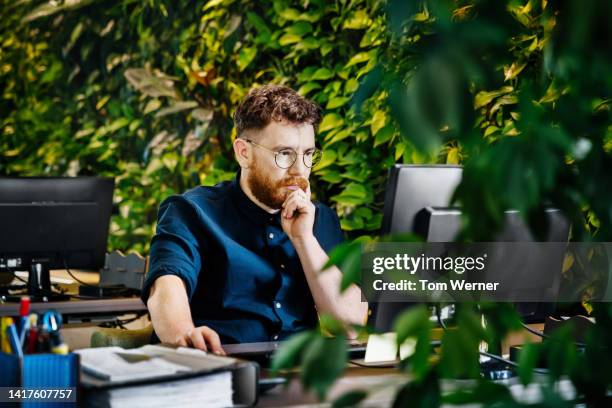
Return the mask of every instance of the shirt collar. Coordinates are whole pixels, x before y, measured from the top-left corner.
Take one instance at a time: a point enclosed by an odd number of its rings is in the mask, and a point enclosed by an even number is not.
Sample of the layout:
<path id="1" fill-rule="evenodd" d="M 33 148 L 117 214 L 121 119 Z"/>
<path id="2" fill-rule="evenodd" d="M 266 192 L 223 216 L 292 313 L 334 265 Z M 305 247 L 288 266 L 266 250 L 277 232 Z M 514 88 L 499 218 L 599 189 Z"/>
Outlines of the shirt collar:
<path id="1" fill-rule="evenodd" d="M 269 213 L 256 204 L 245 194 L 240 185 L 241 173 L 239 169 L 230 186 L 231 195 L 234 201 L 243 213 L 250 219 L 257 224 L 260 225 L 267 223 L 273 223 L 280 224 L 280 211 L 274 214 Z"/>

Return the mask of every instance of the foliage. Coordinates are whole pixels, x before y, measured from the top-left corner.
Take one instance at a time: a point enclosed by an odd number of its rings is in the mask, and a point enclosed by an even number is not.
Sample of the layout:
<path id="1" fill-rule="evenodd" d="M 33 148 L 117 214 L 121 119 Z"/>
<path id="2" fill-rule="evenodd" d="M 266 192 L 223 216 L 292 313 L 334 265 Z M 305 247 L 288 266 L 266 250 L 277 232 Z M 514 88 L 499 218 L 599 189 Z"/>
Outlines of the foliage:
<path id="1" fill-rule="evenodd" d="M 382 2 L 369 0 L 328 2 L 314 1 L 292 4 L 285 0 L 276 0 L 266 4 L 254 1 L 117 1 L 13 2 L 4 0 L 0 36 L 2 63 L 0 82 L 2 86 L 1 116 L 0 175 L 114 175 L 117 184 L 115 202 L 118 208 L 111 225 L 111 249 L 146 251 L 154 229 L 157 205 L 167 196 L 201 184 L 209 185 L 232 177 L 236 168 L 231 147 L 233 135 L 231 115 L 239 99 L 254 85 L 272 82 L 290 85 L 323 106 L 325 116 L 317 134 L 325 153 L 322 163 L 313 171 L 315 197 L 332 204 L 340 215 L 342 227 L 357 234 L 379 229 L 386 171 L 398 159 L 409 161 L 421 158 L 399 134 L 389 118 L 382 91 L 365 102 L 359 114 L 349 106 L 361 78 L 375 66 L 388 41 Z"/>
<path id="2" fill-rule="evenodd" d="M 555 205 L 572 220 L 574 240 L 608 240 L 612 231 L 611 200 L 608 175 L 612 162 L 610 157 L 612 73 L 609 57 L 610 28 L 603 16 L 610 15 L 611 6 L 602 2 L 507 2 L 507 9 L 494 2 L 427 2 L 421 9 L 413 3 L 392 1 L 387 5 L 391 39 L 386 52 L 381 54 L 377 65 L 362 82 L 353 100 L 358 106 L 382 89 L 393 118 L 405 138 L 424 154 L 434 154 L 446 142 L 446 149 L 457 149 L 453 156 L 462 158 L 465 168 L 463 180 L 454 196 L 466 213 L 462 239 L 486 240 L 500 227 L 504 209 L 515 208 L 521 210 L 537 236 L 542 237 L 547 228 L 541 213 L 546 205 Z M 415 378 L 398 391 L 395 406 L 475 403 L 517 406 L 505 386 L 479 379 L 478 346 L 483 340 L 494 345 L 512 330 L 519 328 L 519 319 L 510 304 L 477 305 L 460 304 L 455 327 L 445 332 L 437 361 L 422 364 L 430 358 L 427 313 L 423 308 L 407 311 L 397 319 L 395 329 L 401 339 L 412 337 L 418 342 L 415 353 L 402 364 Z M 590 406 L 603 406 L 611 389 L 612 378 L 601 365 L 610 365 L 609 341 L 611 305 L 606 303 L 593 304 L 597 324 L 590 328 L 581 353 L 571 339 L 569 326 L 537 346 L 528 346 L 520 359 L 519 376 L 524 385 L 532 382 L 535 364 L 541 358 L 547 362 L 549 383 L 544 385 L 542 406 L 558 406 L 563 403 L 553 390 L 553 381 L 568 375 L 581 398 Z M 442 396 L 439 380 L 443 378 L 469 378 L 477 380 L 473 388 Z M 340 255 L 339 265 L 355 256 L 356 246 L 349 243 L 331 255 Z M 481 314 L 489 324 L 485 328 L 480 324 Z"/>
<path id="3" fill-rule="evenodd" d="M 159 0 L 69 0 L 49 2 L 0 0 L 2 14 L 0 23 L 0 175 L 105 175 L 115 177 L 118 212 L 112 219 L 111 248 L 146 252 L 154 227 L 157 205 L 167 196 L 200 184 L 212 184 L 232 177 L 236 169 L 231 152 L 233 108 L 252 85 L 272 82 L 290 85 L 323 106 L 325 115 L 317 135 L 326 155 L 314 173 L 315 197 L 334 204 L 344 229 L 355 235 L 374 233 L 380 224 L 386 170 L 395 162 L 415 163 L 434 162 L 465 164 L 464 178 L 455 195 L 466 215 L 463 239 L 484 240 L 500 226 L 504 209 L 519 208 L 540 237 L 546 229 L 541 215 L 545 205 L 559 206 L 572 221 L 574 239 L 609 241 L 612 235 L 612 189 L 610 183 L 612 136 L 611 113 L 612 77 L 609 48 L 611 4 L 604 1 L 437 1 L 421 2 L 362 0 L 311 1 Z M 441 378 L 477 378 L 477 345 L 482 341 L 493 343 L 517 326 L 518 318 L 509 305 L 460 306 L 456 330 L 445 332 L 437 362 L 430 359 L 429 324 L 425 307 L 400 316 L 395 327 L 402 338 L 416 338 L 416 352 L 401 365 L 416 377 L 397 393 L 396 405 L 482 402 L 513 405 L 505 387 L 479 379 L 473 388 L 442 396 Z M 567 374 L 588 405 L 602 405 L 612 382 L 609 371 L 612 306 L 595 303 L 593 312 L 599 323 L 589 331 L 584 352 L 580 353 L 564 331 L 521 356 L 520 380 L 528 384 L 533 378 L 533 366 L 541 357 L 549 361 L 551 380 Z M 276 369 L 302 365 L 302 382 L 323 397 L 343 369 L 346 357 L 341 324 L 323 317 L 322 329 L 297 335 L 275 358 Z M 331 260 L 351 270 L 343 281 L 343 288 L 359 277 L 355 245 L 337 250 Z M 358 391 L 335 401 L 338 407 L 361 401 L 366 396 Z M 542 405 L 559 403 L 551 384 Z M 479 325 L 481 313 L 488 317 L 488 327 Z"/>

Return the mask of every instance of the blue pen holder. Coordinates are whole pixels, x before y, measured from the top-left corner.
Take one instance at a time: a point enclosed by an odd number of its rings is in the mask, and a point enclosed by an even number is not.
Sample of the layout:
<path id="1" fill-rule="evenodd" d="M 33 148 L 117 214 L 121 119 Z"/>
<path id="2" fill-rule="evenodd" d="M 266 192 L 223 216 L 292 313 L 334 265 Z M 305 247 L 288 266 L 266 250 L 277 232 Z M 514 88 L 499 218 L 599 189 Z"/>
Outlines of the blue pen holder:
<path id="1" fill-rule="evenodd" d="M 66 355 L 54 354 L 27 354 L 22 358 L 12 354 L 0 353 L 0 387 L 7 387 L 40 388 L 53 389 L 74 388 L 75 394 L 78 386 L 79 376 L 79 356 L 73 352 Z M 46 408 L 76 406 L 75 402 L 36 402 L 32 399 L 31 402 L 22 402 L 20 407 L 42 407 Z M 9 405 L 15 407 L 14 402 Z M 0 402 L 0 407 L 5 405 Z"/>

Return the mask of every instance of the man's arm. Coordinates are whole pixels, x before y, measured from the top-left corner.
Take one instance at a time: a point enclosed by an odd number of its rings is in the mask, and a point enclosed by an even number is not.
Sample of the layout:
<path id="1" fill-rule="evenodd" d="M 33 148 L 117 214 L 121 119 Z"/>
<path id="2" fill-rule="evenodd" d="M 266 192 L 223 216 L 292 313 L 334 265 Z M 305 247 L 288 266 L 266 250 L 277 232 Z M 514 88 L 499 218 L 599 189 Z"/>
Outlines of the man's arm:
<path id="1" fill-rule="evenodd" d="M 298 239 L 292 241 L 300 259 L 309 286 L 319 314 L 329 314 L 347 323 L 364 324 L 366 319 L 368 307 L 367 302 L 361 302 L 361 291 L 355 284 L 350 286 L 341 294 L 340 289 L 342 277 L 341 272 L 335 265 L 321 272 L 320 271 L 329 258 L 314 236 Z"/>
<path id="2" fill-rule="evenodd" d="M 185 285 L 182 279 L 175 275 L 164 275 L 156 279 L 151 288 L 149 297 L 147 301 L 147 305 L 156 334 L 163 343 L 186 347 L 191 346 L 205 351 L 209 349 L 216 354 L 225 354 L 221 346 L 220 338 L 216 332 L 205 326 L 195 327 L 191 317 L 189 302 Z"/>
<path id="3" fill-rule="evenodd" d="M 305 275 L 319 314 L 327 313 L 347 323 L 364 324 L 366 319 L 368 306 L 367 302 L 361 302 L 361 291 L 356 285 L 352 285 L 340 295 L 340 285 L 342 277 L 342 273 L 337 267 L 333 266 L 324 271 L 320 272 L 329 258 L 314 235 L 313 228 L 316 208 L 310 200 L 310 188 L 306 192 L 297 190 L 289 195 L 283 205 L 281 212 L 281 222 L 283 229 L 291 240 L 300 259 Z"/>

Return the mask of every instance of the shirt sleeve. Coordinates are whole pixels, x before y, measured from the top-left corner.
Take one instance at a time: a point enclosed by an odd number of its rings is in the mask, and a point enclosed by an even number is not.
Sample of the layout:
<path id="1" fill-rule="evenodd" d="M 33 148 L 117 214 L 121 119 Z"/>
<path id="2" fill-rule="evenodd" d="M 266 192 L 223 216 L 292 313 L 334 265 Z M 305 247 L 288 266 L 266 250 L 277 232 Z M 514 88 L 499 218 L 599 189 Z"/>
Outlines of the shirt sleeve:
<path id="1" fill-rule="evenodd" d="M 175 275 L 181 278 L 185 284 L 189 299 L 191 299 L 196 287 L 201 266 L 201 243 L 197 238 L 197 227 L 200 223 L 193 205 L 183 196 L 172 196 L 163 202 L 159 209 L 156 233 L 151 242 L 149 270 L 144 281 L 141 298 L 146 305 L 151 287 L 156 279 L 165 275 Z"/>
<path id="2" fill-rule="evenodd" d="M 319 230 L 322 232 L 318 238 L 321 245 L 325 252 L 329 254 L 335 247 L 345 241 L 345 237 L 340 225 L 339 219 L 334 210 L 323 204 L 319 204 L 317 213 L 318 218 L 317 222 L 319 225 Z"/>

